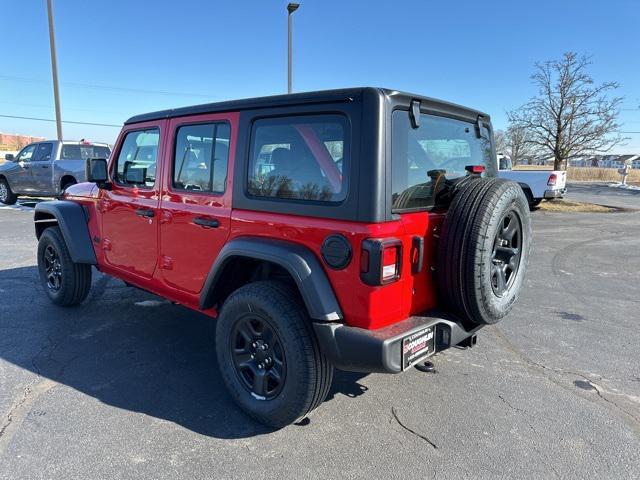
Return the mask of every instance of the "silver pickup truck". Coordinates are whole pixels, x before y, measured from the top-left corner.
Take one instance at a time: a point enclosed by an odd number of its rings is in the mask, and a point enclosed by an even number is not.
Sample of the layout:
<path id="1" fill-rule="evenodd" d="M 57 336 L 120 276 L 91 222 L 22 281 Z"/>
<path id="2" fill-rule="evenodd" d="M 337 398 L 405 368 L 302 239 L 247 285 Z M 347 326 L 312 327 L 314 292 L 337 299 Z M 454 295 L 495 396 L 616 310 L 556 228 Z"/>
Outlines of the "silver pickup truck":
<path id="1" fill-rule="evenodd" d="M 0 166 L 0 203 L 11 204 L 15 203 L 19 195 L 38 196 L 58 196 L 68 187 L 73 184 L 86 181 L 85 167 L 87 158 L 108 158 L 111 152 L 107 144 L 99 143 L 64 141 L 44 141 L 27 145 L 14 157 L 8 154 L 5 158 L 6 162 Z"/>

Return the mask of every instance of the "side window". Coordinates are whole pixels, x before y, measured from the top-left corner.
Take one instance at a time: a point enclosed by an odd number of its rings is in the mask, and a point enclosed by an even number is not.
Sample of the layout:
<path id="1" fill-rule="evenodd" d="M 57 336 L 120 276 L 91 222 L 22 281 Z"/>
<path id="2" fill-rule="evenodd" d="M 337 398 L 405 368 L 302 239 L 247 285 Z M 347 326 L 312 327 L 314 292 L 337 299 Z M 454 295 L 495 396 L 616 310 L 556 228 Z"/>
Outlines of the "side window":
<path id="1" fill-rule="evenodd" d="M 148 187 L 152 187 L 155 183 L 157 160 L 157 156 L 159 141 L 159 129 L 155 128 L 145 130 L 129 132 L 126 136 L 119 153 L 114 174 L 114 182 L 124 185 L 134 185 Z"/>
<path id="2" fill-rule="evenodd" d="M 32 145 L 30 145 L 26 147 L 20 152 L 16 158 L 16 161 L 20 162 L 21 161 L 25 162 L 30 161 L 31 161 L 33 155 L 36 149 L 36 144 Z"/>
<path id="3" fill-rule="evenodd" d="M 42 143 L 37 146 L 33 159 L 35 161 L 47 161 L 51 160 L 52 151 L 53 145 L 50 143 Z"/>
<path id="4" fill-rule="evenodd" d="M 255 121 L 252 130 L 252 148 L 249 164 L 247 184 L 248 193 L 253 196 L 313 201 L 338 202 L 346 199 L 347 189 L 346 171 L 348 173 L 348 123 L 344 117 L 337 115 L 320 115 L 262 119 Z"/>
<path id="5" fill-rule="evenodd" d="M 177 189 L 215 193 L 219 194 L 224 193 L 226 184 L 230 141 L 230 127 L 228 123 L 218 122 L 206 124 L 188 125 L 179 127 L 176 134 L 175 152 L 173 167 L 173 187 Z"/>

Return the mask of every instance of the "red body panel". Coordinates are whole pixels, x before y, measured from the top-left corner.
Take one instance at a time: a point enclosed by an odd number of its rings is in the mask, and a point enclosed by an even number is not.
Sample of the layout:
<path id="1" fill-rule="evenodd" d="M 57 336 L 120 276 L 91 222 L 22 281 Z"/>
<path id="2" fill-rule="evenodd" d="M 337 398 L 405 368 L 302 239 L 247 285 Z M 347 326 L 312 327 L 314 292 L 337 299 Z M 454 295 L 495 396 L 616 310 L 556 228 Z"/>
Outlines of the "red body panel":
<path id="1" fill-rule="evenodd" d="M 99 268 L 106 273 L 198 311 L 199 296 L 208 272 L 218 253 L 227 241 L 240 236 L 258 236 L 285 240 L 306 246 L 317 256 L 329 279 L 348 325 L 369 329 L 376 329 L 398 322 L 436 306 L 436 296 L 433 278 L 434 244 L 443 215 L 425 212 L 405 213 L 396 221 L 370 224 L 301 216 L 232 209 L 231 202 L 239 113 L 233 112 L 178 118 L 126 126 L 121 133 L 112 155 L 111 169 L 127 132 L 153 126 L 161 128 L 156 184 L 153 189 L 147 190 L 114 185 L 112 190 L 99 189 L 91 184 L 81 184 L 69 189 L 66 198 L 85 204 L 89 211 L 89 227 L 94 243 Z M 180 124 L 198 123 L 225 119 L 231 124 L 231 135 L 226 192 L 220 195 L 175 190 L 171 187 L 174 135 Z M 402 242 L 401 274 L 399 280 L 384 286 L 369 286 L 360 279 L 360 257 L 362 240 L 396 238 Z M 353 247 L 353 256 L 349 265 L 341 270 L 332 270 L 322 260 L 319 252 L 326 236 L 341 232 Z M 420 273 L 412 273 L 414 237 L 424 238 L 424 263 Z M 192 223 L 195 216 L 219 220 L 220 228 L 206 229 Z M 141 207 L 154 209 L 156 215 L 151 219 L 136 215 L 134 210 Z M 215 309 L 202 312 L 215 317 Z"/>

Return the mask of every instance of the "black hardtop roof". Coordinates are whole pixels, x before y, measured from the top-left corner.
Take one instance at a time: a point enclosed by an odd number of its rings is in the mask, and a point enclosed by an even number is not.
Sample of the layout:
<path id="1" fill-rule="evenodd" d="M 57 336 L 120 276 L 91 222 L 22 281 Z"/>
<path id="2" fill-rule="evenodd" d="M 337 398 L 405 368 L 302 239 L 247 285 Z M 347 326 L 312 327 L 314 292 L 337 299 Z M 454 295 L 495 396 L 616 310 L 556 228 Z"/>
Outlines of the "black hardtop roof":
<path id="1" fill-rule="evenodd" d="M 418 99 L 437 106 L 460 113 L 476 115 L 481 115 L 488 120 L 489 116 L 482 112 L 459 105 L 436 99 L 386 88 L 366 87 L 351 88 L 305 92 L 289 94 L 259 97 L 211 103 L 163 110 L 134 116 L 128 119 L 124 124 L 131 124 L 162 119 L 209 113 L 245 110 L 261 108 L 297 105 L 316 103 L 350 102 L 361 96 L 366 90 L 378 95 L 409 103 L 411 99 Z"/>

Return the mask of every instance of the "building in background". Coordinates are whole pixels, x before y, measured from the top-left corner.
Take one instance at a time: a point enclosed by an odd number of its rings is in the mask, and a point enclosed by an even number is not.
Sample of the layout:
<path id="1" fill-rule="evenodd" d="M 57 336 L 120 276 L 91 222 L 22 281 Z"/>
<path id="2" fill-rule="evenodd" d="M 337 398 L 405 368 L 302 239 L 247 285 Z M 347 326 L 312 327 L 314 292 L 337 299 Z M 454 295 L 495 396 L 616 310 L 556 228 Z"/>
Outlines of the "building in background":
<path id="1" fill-rule="evenodd" d="M 45 140 L 45 137 L 37 137 L 25 135 L 13 134 L 6 134 L 0 132 L 0 151 L 5 152 L 13 152 L 18 151 L 27 145 L 31 143 Z"/>

